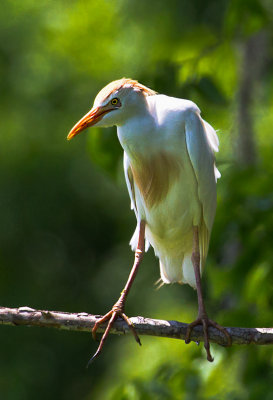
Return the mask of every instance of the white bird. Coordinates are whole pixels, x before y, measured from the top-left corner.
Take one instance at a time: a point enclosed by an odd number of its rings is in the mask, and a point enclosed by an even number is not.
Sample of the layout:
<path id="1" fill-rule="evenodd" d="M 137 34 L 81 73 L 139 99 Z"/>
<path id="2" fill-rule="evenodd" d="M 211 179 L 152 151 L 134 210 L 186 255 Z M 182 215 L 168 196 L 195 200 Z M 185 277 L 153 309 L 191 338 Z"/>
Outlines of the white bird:
<path id="1" fill-rule="evenodd" d="M 210 351 L 208 327 L 213 326 L 223 332 L 227 340 L 227 345 L 231 345 L 231 338 L 227 330 L 208 318 L 204 305 L 201 286 L 201 276 L 208 250 L 210 236 L 214 219 L 216 206 L 216 181 L 220 174 L 215 165 L 214 152 L 218 151 L 218 138 L 214 129 L 201 118 L 199 108 L 191 101 L 159 94 L 134 80 L 124 78 L 112 82 L 100 91 L 95 99 L 93 107 L 72 129 L 67 138 L 70 139 L 90 126 L 104 127 L 117 126 L 118 139 L 124 151 L 124 167 L 125 177 L 131 201 L 131 206 L 135 213 L 137 221 L 136 229 L 130 243 L 135 253 L 135 261 L 126 285 L 119 299 L 110 311 L 95 324 L 93 331 L 94 338 L 99 325 L 108 320 L 108 325 L 93 359 L 100 353 L 106 338 L 115 320 L 119 315 L 126 321 L 139 344 L 141 343 L 129 319 L 124 312 L 125 301 L 144 253 L 146 240 L 146 251 L 150 243 L 156 255 L 159 259 L 161 279 L 163 283 L 186 283 L 197 289 L 198 303 L 198 318 L 188 326 L 185 342 L 189 344 L 192 330 L 198 324 L 203 325 L 204 341 L 208 361 L 213 361 Z"/>

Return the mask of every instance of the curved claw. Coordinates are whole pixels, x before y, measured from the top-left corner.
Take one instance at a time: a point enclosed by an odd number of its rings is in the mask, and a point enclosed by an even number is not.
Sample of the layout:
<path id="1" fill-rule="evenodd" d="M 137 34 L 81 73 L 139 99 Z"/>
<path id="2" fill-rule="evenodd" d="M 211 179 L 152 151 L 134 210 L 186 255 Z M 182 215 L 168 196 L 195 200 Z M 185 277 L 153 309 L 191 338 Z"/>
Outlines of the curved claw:
<path id="1" fill-rule="evenodd" d="M 210 351 L 210 347 L 208 331 L 209 323 L 207 319 L 202 319 L 201 321 L 203 326 L 204 338 L 204 346 L 206 350 L 207 354 L 207 359 L 209 362 L 213 362 L 214 360 L 214 359 L 211 355 Z"/>
<path id="2" fill-rule="evenodd" d="M 101 351 L 98 349 L 100 348 L 98 348 L 94 355 L 90 358 L 86 366 L 87 369 L 90 365 L 95 359 L 96 358 L 98 357 Z"/>
<path id="3" fill-rule="evenodd" d="M 95 334 L 99 325 L 105 321 L 110 318 L 106 329 L 102 337 L 97 350 L 95 353 L 88 362 L 87 367 L 88 369 L 88 367 L 94 360 L 96 358 L 100 355 L 101 352 L 107 337 L 114 322 L 117 317 L 118 316 L 116 312 L 114 312 L 110 311 L 96 323 L 93 329 L 96 327 Z M 93 335 L 93 331 L 92 329 L 92 333 Z M 111 319 L 110 317 L 111 314 Z M 97 328 L 96 326 L 97 324 Z"/>
<path id="4" fill-rule="evenodd" d="M 92 329 L 92 336 L 95 341 L 96 341 L 96 332 L 100 325 L 104 323 L 105 321 L 109 320 L 113 312 L 112 310 L 110 311 L 97 321 L 96 322 L 93 328 Z"/>
<path id="5" fill-rule="evenodd" d="M 126 315 L 127 314 L 122 313 L 121 316 L 125 321 L 130 329 L 135 338 L 136 342 L 141 346 L 141 342 L 139 338 L 139 337 L 136 332 L 133 324 L 130 320 Z"/>
<path id="6" fill-rule="evenodd" d="M 226 336 L 227 342 L 225 345 L 226 347 L 230 347 L 232 344 L 232 340 L 231 336 L 225 328 L 218 324 L 214 321 L 212 320 L 208 320 L 209 324 L 220 331 Z"/>
<path id="7" fill-rule="evenodd" d="M 185 342 L 186 344 L 190 343 L 191 339 L 191 334 L 194 327 L 198 325 L 202 325 L 203 326 L 204 338 L 204 346 L 206 350 L 207 356 L 207 360 L 212 363 L 214 359 L 211 355 L 210 350 L 210 346 L 208 330 L 209 326 L 212 326 L 220 331 L 226 336 L 227 342 L 226 346 L 231 346 L 232 342 L 231 336 L 230 335 L 225 328 L 221 326 L 215 322 L 207 318 L 201 317 L 202 318 L 198 318 L 190 324 L 188 325 L 185 338 Z"/>
<path id="8" fill-rule="evenodd" d="M 121 317 L 127 324 L 129 328 L 133 334 L 137 343 L 141 346 L 141 342 L 130 319 L 120 310 L 116 311 L 116 308 L 112 307 L 114 308 L 106 314 L 96 322 L 92 330 L 92 335 L 95 341 L 96 339 L 96 332 L 100 325 L 108 320 L 109 320 L 105 331 L 101 339 L 97 350 L 93 356 L 90 359 L 87 364 L 87 369 L 89 366 L 100 354 L 107 338 L 110 331 L 115 321 L 118 317 Z"/>

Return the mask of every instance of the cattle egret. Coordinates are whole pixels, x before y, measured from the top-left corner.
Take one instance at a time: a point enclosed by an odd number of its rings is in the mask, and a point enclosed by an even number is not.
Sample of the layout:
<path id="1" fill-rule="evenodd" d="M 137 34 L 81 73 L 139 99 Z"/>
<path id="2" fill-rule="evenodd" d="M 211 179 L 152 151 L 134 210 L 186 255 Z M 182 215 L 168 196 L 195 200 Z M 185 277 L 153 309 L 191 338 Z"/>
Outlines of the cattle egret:
<path id="1" fill-rule="evenodd" d="M 150 244 L 159 258 L 161 281 L 166 284 L 177 282 L 188 284 L 197 290 L 198 302 L 198 315 L 196 320 L 188 325 L 185 342 L 190 343 L 192 329 L 198 325 L 203 325 L 204 341 L 208 361 L 213 361 L 210 350 L 208 327 L 213 326 L 225 335 L 227 345 L 231 345 L 231 338 L 226 329 L 209 319 L 204 305 L 201 284 L 201 275 L 206 259 L 216 206 L 216 181 L 220 174 L 215 165 L 214 152 L 218 151 L 218 138 L 214 129 L 201 118 L 199 108 L 191 101 L 159 94 L 134 80 L 124 78 L 112 82 L 100 91 L 95 99 L 93 107 L 72 129 L 68 135 L 69 140 L 89 126 L 104 127 L 117 126 L 117 135 L 124 152 L 124 171 L 132 208 L 136 214 L 137 226 L 130 244 L 135 253 L 135 260 L 127 282 L 118 300 L 107 314 L 97 321 L 92 331 L 94 339 L 98 328 L 104 321 L 109 322 L 97 350 L 91 360 L 99 355 L 114 321 L 119 317 L 125 320 L 140 345 L 139 339 L 130 320 L 124 312 L 125 301 L 145 252 Z"/>

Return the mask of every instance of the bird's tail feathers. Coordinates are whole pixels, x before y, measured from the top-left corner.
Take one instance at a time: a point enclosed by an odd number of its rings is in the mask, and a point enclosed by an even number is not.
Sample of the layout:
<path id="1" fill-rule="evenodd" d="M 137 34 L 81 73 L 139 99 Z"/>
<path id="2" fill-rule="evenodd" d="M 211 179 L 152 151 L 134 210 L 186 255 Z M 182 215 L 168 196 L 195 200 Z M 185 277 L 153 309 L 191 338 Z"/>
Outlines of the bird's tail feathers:
<path id="1" fill-rule="evenodd" d="M 182 271 L 181 258 L 175 259 L 176 258 L 167 257 L 163 257 L 161 256 L 159 261 L 161 278 L 162 282 L 168 284 L 176 282 L 178 282 L 182 283 L 183 278 L 182 273 Z"/>
<path id="2" fill-rule="evenodd" d="M 194 270 L 191 258 L 191 254 L 188 254 L 184 256 L 184 257 L 182 265 L 183 275 L 183 283 L 187 283 L 188 284 L 194 288 L 196 288 L 196 282 Z"/>
<path id="3" fill-rule="evenodd" d="M 161 278 L 162 282 L 168 284 L 176 282 L 189 284 L 191 286 L 196 290 L 196 282 L 194 270 L 192 262 L 192 254 L 191 253 L 183 255 L 185 256 L 178 259 L 165 257 L 165 258 L 160 257 L 160 270 Z M 203 261 L 201 256 L 201 265 L 200 270 L 202 275 Z"/>

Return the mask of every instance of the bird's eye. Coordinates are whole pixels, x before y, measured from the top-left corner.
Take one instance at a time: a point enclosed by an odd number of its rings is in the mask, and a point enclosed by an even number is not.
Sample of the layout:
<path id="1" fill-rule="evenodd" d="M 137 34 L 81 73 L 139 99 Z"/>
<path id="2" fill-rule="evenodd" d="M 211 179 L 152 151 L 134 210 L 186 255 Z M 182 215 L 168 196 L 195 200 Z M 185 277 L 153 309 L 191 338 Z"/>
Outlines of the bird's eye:
<path id="1" fill-rule="evenodd" d="M 111 100 L 111 104 L 113 105 L 117 105 L 119 103 L 119 99 L 118 98 L 114 98 Z"/>

